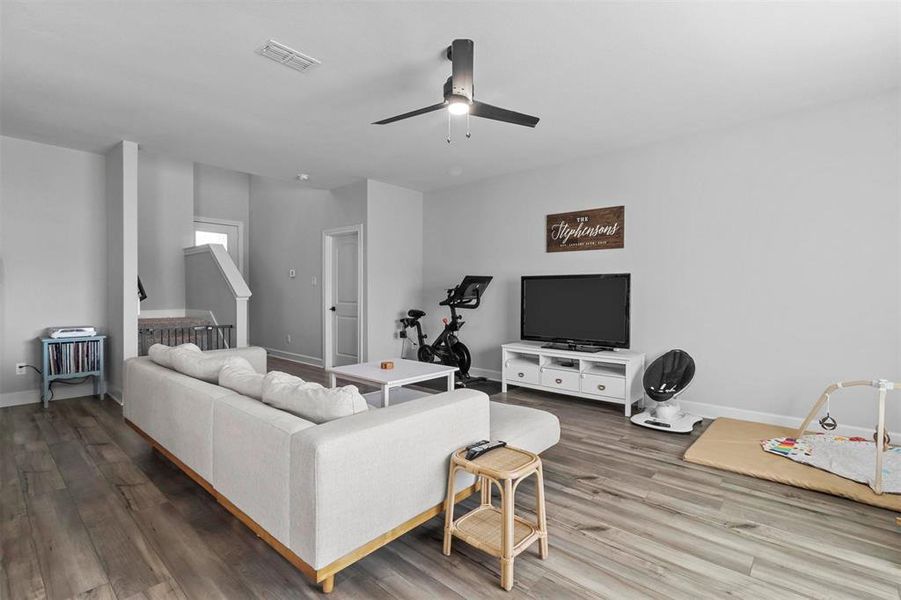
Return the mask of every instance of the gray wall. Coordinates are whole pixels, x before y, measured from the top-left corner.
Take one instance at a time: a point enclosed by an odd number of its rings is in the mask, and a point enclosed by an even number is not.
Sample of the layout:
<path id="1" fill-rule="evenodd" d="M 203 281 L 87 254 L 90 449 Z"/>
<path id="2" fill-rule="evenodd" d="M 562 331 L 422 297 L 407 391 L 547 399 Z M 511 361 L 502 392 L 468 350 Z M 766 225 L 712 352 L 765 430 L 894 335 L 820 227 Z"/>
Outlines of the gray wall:
<path id="1" fill-rule="evenodd" d="M 369 360 L 381 360 L 400 356 L 402 344 L 396 334 L 399 330 L 398 321 L 410 308 L 419 308 L 422 293 L 423 249 L 422 223 L 423 217 L 423 194 L 419 192 L 369 179 L 366 206 L 366 264 L 367 299 L 366 346 Z"/>
<path id="2" fill-rule="evenodd" d="M 446 288 L 468 273 L 495 275 L 481 308 L 469 314 L 461 338 L 471 347 L 477 368 L 500 369 L 499 344 L 519 338 L 519 277 L 524 274 L 632 272 L 632 347 L 653 357 L 672 347 L 686 348 L 698 361 L 697 379 L 684 399 L 727 408 L 801 417 L 826 385 L 845 378 L 899 378 L 899 309 L 899 99 L 896 93 L 747 124 L 737 128 L 626 151 L 591 160 L 501 177 L 471 185 L 426 194 L 424 214 L 426 310 L 430 312 L 430 331 L 434 336 L 439 315 L 436 304 Z M 546 254 L 544 234 L 545 214 L 621 204 L 626 206 L 625 249 Z M 874 426 L 873 392 L 847 392 L 844 400 L 833 401 L 833 412 L 845 425 Z M 894 402 L 890 413 L 895 431 L 901 426 L 898 402 Z"/>
<path id="3" fill-rule="evenodd" d="M 243 235 L 244 273 L 245 279 L 249 279 L 249 261 L 250 175 L 243 173 L 195 163 L 194 168 L 194 216 L 240 222 L 243 226 Z"/>
<path id="4" fill-rule="evenodd" d="M 36 340 L 48 326 L 93 324 L 101 328 L 105 326 L 107 277 L 106 246 L 105 160 L 104 156 L 0 136 L 0 405 L 37 400 L 40 378 L 33 372 L 20 376 L 15 375 L 15 362 L 26 362 L 40 367 L 40 345 Z M 87 393 L 88 386 L 55 386 L 58 397 Z"/>
<path id="5" fill-rule="evenodd" d="M 185 282 L 186 292 L 185 308 L 190 311 L 209 311 L 217 324 L 226 325 L 237 325 L 236 303 L 234 295 L 215 258 L 209 251 L 198 253 L 194 253 L 184 256 L 186 276 Z"/>
<path id="6" fill-rule="evenodd" d="M 364 223 L 365 181 L 332 191 L 308 189 L 298 182 L 251 176 L 250 233 L 250 288 L 253 294 L 249 301 L 251 344 L 274 349 L 308 362 L 321 360 L 322 330 L 321 254 L 323 229 Z M 292 279 L 288 277 L 288 270 L 294 268 L 297 276 Z M 286 335 L 291 335 L 291 343 L 286 342 Z"/>
<path id="7" fill-rule="evenodd" d="M 138 178 L 139 273 L 148 298 L 140 304 L 142 310 L 185 309 L 185 271 L 183 249 L 193 245 L 194 187 L 194 166 L 192 162 L 139 151 Z"/>
<path id="8" fill-rule="evenodd" d="M 202 164 L 194 163 L 194 215 L 242 222 L 245 226 L 245 231 L 249 222 L 250 202 L 250 176 L 247 174 Z"/>

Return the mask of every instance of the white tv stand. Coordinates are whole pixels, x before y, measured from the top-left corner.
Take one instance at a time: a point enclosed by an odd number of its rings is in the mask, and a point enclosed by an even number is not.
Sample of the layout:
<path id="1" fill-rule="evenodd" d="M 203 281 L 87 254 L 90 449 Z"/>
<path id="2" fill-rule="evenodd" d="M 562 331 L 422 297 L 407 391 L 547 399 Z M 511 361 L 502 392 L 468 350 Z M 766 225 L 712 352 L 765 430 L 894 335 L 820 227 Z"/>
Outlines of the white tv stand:
<path id="1" fill-rule="evenodd" d="M 592 353 L 542 348 L 542 342 L 520 341 L 502 345 L 502 392 L 506 392 L 509 384 L 575 396 L 588 399 L 624 405 L 625 416 L 631 416 L 631 406 L 644 398 L 642 381 L 645 363 L 645 354 L 630 350 L 604 351 Z"/>

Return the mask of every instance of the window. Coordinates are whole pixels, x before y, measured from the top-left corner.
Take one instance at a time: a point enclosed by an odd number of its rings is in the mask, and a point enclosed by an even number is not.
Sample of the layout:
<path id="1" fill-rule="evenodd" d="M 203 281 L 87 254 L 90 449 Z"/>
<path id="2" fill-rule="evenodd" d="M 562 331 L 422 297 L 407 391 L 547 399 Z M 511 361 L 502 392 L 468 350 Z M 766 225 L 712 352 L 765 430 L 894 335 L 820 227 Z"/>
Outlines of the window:
<path id="1" fill-rule="evenodd" d="M 194 246 L 200 246 L 210 244 L 218 244 L 224 248 L 240 272 L 245 275 L 244 246 L 244 231 L 242 222 L 195 216 L 194 221 Z"/>
<path id="2" fill-rule="evenodd" d="M 195 230 L 195 246 L 198 246 L 208 244 L 221 244 L 228 252 L 228 234 L 209 231 Z"/>

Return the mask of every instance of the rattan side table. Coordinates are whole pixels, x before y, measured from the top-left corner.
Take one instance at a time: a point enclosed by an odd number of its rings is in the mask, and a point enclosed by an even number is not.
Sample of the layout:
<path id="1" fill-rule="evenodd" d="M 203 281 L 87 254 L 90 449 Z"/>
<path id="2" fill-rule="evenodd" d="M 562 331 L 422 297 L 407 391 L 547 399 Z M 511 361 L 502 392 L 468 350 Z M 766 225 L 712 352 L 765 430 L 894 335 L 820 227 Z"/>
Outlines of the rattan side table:
<path id="1" fill-rule="evenodd" d="M 534 453 L 508 446 L 493 450 L 471 461 L 466 460 L 466 448 L 458 450 L 452 455 L 448 479 L 448 492 L 445 504 L 445 527 L 443 553 L 450 556 L 452 538 L 456 537 L 481 550 L 500 559 L 501 569 L 501 587 L 509 591 L 513 585 L 513 559 L 538 539 L 540 558 L 545 559 L 548 553 L 548 545 L 542 467 L 541 459 Z M 455 477 L 458 470 L 464 470 L 476 476 L 481 484 L 481 505 L 458 519 L 453 519 Z M 530 475 L 536 475 L 536 522 L 531 522 L 514 514 L 514 495 L 519 484 Z M 500 493 L 500 508 L 492 505 L 492 485 L 496 485 Z"/>

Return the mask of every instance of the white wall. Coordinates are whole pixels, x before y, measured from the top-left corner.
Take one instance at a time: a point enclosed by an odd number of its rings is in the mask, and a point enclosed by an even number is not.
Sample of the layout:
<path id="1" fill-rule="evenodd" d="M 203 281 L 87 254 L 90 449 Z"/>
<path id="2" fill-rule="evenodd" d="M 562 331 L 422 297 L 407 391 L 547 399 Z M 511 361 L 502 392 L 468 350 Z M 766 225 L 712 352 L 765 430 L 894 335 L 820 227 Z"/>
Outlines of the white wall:
<path id="1" fill-rule="evenodd" d="M 40 378 L 32 371 L 22 376 L 15 375 L 15 364 L 22 361 L 41 368 L 39 336 L 43 336 L 47 326 L 92 324 L 105 327 L 107 286 L 105 195 L 105 161 L 104 156 L 0 136 L 0 406 L 39 401 Z M 57 398 L 91 393 L 89 384 L 74 386 L 55 385 L 53 390 Z"/>
<path id="2" fill-rule="evenodd" d="M 418 308 L 421 302 L 423 282 L 423 238 L 422 233 L 423 211 L 423 194 L 419 192 L 369 179 L 367 188 L 366 213 L 366 262 L 367 300 L 366 346 L 368 360 L 380 360 L 398 357 L 401 353 L 402 341 L 396 337 L 399 330 L 398 320 L 411 308 Z"/>
<path id="3" fill-rule="evenodd" d="M 290 357 L 315 364 L 321 360 L 322 330 L 321 266 L 322 230 L 331 228 L 364 223 L 365 181 L 332 191 L 310 189 L 297 182 L 251 176 L 250 231 L 250 288 L 253 293 L 250 302 L 251 344 L 274 349 Z M 289 269 L 296 269 L 296 278 L 288 278 Z M 291 342 L 285 340 L 290 334 Z"/>
<path id="4" fill-rule="evenodd" d="M 721 411 L 748 410 L 800 418 L 828 383 L 847 378 L 900 378 L 899 251 L 899 96 L 895 93 L 747 124 L 733 129 L 630 150 L 590 160 L 492 179 L 476 184 L 426 194 L 424 216 L 426 310 L 430 312 L 430 334 L 436 333 L 437 300 L 466 273 L 495 275 L 481 308 L 469 314 L 461 336 L 472 350 L 476 368 L 499 370 L 499 344 L 519 338 L 519 277 L 524 274 L 632 272 L 632 346 L 653 357 L 669 348 L 682 347 L 694 355 L 699 368 L 687 400 L 714 405 Z M 625 249 L 546 254 L 545 214 L 621 204 L 626 206 Z M 874 393 L 848 391 L 833 402 L 833 412 L 842 423 L 870 428 L 875 424 Z M 894 430 L 901 430 L 901 399 L 896 399 L 890 413 Z"/>
<path id="5" fill-rule="evenodd" d="M 137 294 L 138 256 L 138 148 L 135 142 L 121 141 L 106 154 L 107 313 L 106 332 L 108 336 L 106 352 L 107 366 L 108 393 L 120 401 L 124 400 L 122 393 L 123 383 L 124 361 L 138 354 L 137 322 L 139 306 Z"/>
<path id="6" fill-rule="evenodd" d="M 148 297 L 140 304 L 141 310 L 176 310 L 185 308 L 185 271 L 183 249 L 193 245 L 194 189 L 194 166 L 192 162 L 149 153 L 143 150 L 139 152 L 138 173 L 138 242 L 139 252 L 138 271 Z"/>

